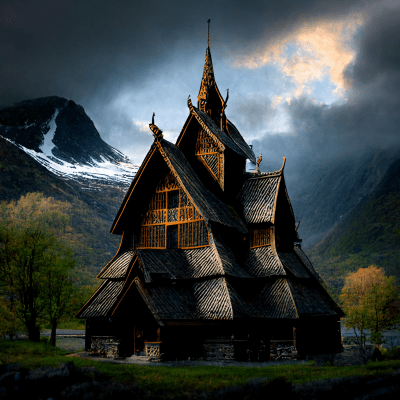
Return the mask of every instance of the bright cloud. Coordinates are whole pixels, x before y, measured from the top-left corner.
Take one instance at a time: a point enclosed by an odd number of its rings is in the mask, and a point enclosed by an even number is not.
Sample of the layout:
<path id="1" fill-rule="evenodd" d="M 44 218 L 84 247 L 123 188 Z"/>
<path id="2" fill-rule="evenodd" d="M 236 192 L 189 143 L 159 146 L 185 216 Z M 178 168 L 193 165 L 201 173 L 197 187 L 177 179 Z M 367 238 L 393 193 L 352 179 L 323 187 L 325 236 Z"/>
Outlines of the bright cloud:
<path id="1" fill-rule="evenodd" d="M 150 133 L 150 131 L 149 124 L 144 122 L 145 121 L 134 121 L 135 125 L 138 127 L 140 132 L 143 132 Z"/>
<path id="2" fill-rule="evenodd" d="M 316 22 L 303 24 L 300 28 L 286 36 L 257 49 L 254 53 L 235 60 L 234 67 L 258 68 L 268 64 L 275 64 L 284 75 L 291 78 L 296 85 L 296 89 L 290 95 L 297 98 L 302 94 L 311 93 L 312 89 L 311 84 L 316 81 L 322 81 L 327 75 L 336 88 L 335 93 L 342 95 L 346 89 L 346 84 L 343 74 L 346 67 L 354 60 L 355 51 L 350 44 L 358 28 L 363 24 L 363 18 L 358 14 L 339 21 L 320 20 Z"/>

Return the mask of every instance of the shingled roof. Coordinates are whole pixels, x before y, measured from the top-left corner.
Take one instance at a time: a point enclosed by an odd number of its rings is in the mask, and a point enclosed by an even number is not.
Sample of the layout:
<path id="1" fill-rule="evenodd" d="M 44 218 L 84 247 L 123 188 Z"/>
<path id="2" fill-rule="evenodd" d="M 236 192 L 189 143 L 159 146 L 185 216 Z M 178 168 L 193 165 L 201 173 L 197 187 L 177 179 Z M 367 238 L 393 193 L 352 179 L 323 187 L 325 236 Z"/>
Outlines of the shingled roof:
<path id="1" fill-rule="evenodd" d="M 209 191 L 206 187 L 200 180 L 178 147 L 166 140 L 162 140 L 161 145 L 166 156 L 172 171 L 179 182 L 182 183 L 182 187 L 187 193 L 205 220 L 210 220 L 228 226 L 233 227 L 241 232 L 246 233 L 248 229 L 238 216 L 230 210 L 226 204 L 225 204 Z"/>
<path id="2" fill-rule="evenodd" d="M 275 174 L 255 176 L 246 180 L 238 196 L 238 200 L 243 204 L 243 213 L 247 224 L 251 223 L 274 222 L 276 203 L 279 187 L 281 180 L 281 173 L 277 173 Z"/>
<path id="3" fill-rule="evenodd" d="M 211 241 L 210 246 L 193 249 L 136 249 L 144 272 L 144 278 L 146 283 L 152 282 L 156 279 L 180 280 L 222 276 L 232 276 L 238 278 L 250 278 L 251 276 L 239 266 L 230 250 L 220 243 L 219 240 L 210 236 Z"/>
<path id="4" fill-rule="evenodd" d="M 248 158 L 246 153 L 229 135 L 219 128 L 215 122 L 209 115 L 204 112 L 193 106 L 190 110 L 191 113 L 205 130 L 207 132 L 212 135 L 209 136 L 215 136 L 219 142 L 221 142 L 224 146 L 229 148 L 238 154 L 246 158 Z"/>
<path id="5" fill-rule="evenodd" d="M 112 312 L 114 307 L 117 303 L 120 297 L 125 281 L 120 279 L 119 280 L 111 279 L 105 279 L 102 283 L 97 290 L 76 316 L 80 318 L 99 317 L 105 317 L 110 316 Z"/>
<path id="6" fill-rule="evenodd" d="M 127 271 L 130 264 L 134 257 L 135 252 L 131 249 L 127 249 L 118 253 L 101 271 L 97 276 L 97 278 L 103 278 L 101 279 L 110 278 L 120 278 L 125 277 Z"/>
<path id="7" fill-rule="evenodd" d="M 283 173 L 285 162 L 279 171 L 250 174 L 243 172 L 246 157 L 255 164 L 255 155 L 232 122 L 226 119 L 225 112 L 228 96 L 224 102 L 215 81 L 210 50 L 208 43 L 202 81 L 198 98 L 199 108 L 194 107 L 189 96 L 188 103 L 190 114 L 175 145 L 164 139 L 162 132 L 154 123 L 154 113 L 150 127 L 155 139 L 127 192 L 111 229 L 112 233 L 123 234 L 117 254 L 97 275 L 104 281 L 76 316 L 82 318 L 118 318 L 125 323 L 127 309 L 137 311 L 137 323 L 141 317 L 154 328 L 154 321 L 147 320 L 148 310 L 160 326 L 198 325 L 235 326 L 232 322 L 239 319 L 239 326 L 259 327 L 265 324 L 290 327 L 290 324 L 278 324 L 279 320 L 294 321 L 304 317 L 331 317 L 332 322 L 343 316 L 343 312 L 330 297 L 308 258 L 298 245 L 293 211 L 287 192 Z M 137 248 L 143 237 L 154 237 L 156 228 L 147 228 L 156 220 L 166 228 L 166 237 L 172 238 L 175 233 L 185 236 L 190 224 L 194 248 Z M 215 177 L 221 177 L 219 186 L 203 166 L 201 157 L 211 155 L 216 160 Z M 166 208 L 180 211 L 177 218 L 148 218 L 151 212 L 157 214 Z M 194 242 L 199 221 L 208 228 L 208 241 Z M 235 212 L 224 202 L 232 202 L 239 214 Z M 217 152 L 226 151 L 225 156 L 217 156 Z M 167 240 L 167 247 L 177 245 Z M 178 193 L 180 199 L 177 207 L 175 201 Z M 190 204 L 188 213 L 183 204 Z M 156 246 L 153 241 L 149 240 L 149 246 Z M 187 197 L 190 203 L 181 200 Z M 212 138 L 205 137 L 201 131 Z"/>
<path id="8" fill-rule="evenodd" d="M 255 164 L 256 162 L 256 158 L 254 153 L 252 149 L 246 142 L 236 127 L 231 121 L 227 120 L 228 131 L 231 138 L 246 155 L 249 160 Z"/>
<path id="9" fill-rule="evenodd" d="M 285 276 L 286 273 L 279 258 L 272 250 L 271 246 L 264 246 L 260 247 L 257 247 L 249 250 L 245 263 L 245 268 L 248 273 L 254 276 L 262 277 L 277 276 Z"/>
<path id="10" fill-rule="evenodd" d="M 211 221 L 234 228 L 243 233 L 247 233 L 247 228 L 240 218 L 228 208 L 228 206 L 211 193 L 198 177 L 179 148 L 175 145 L 163 139 L 153 145 L 150 150 L 132 182 L 113 224 L 111 232 L 123 234 L 123 214 L 128 213 L 133 214 L 141 211 L 134 208 L 135 198 L 139 203 L 143 195 L 140 191 L 136 194 L 137 187 L 143 177 L 145 167 L 148 175 L 151 175 L 152 169 L 152 161 L 157 154 L 161 154 L 166 164 L 191 200 L 206 221 Z M 157 174 L 157 168 L 154 167 L 154 174 Z M 128 210 L 132 202 L 132 209 Z"/>

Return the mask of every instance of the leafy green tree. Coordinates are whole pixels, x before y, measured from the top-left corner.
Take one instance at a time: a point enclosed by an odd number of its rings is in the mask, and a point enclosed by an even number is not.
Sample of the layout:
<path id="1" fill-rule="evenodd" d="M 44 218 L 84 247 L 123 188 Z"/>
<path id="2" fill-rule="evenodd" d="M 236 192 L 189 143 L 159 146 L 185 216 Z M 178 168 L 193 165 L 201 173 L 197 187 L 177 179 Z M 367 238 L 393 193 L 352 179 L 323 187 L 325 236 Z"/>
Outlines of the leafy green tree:
<path id="1" fill-rule="evenodd" d="M 45 319 L 50 321 L 54 333 L 58 323 L 67 311 L 69 301 L 74 293 L 74 286 L 70 276 L 75 264 L 71 251 L 65 243 L 63 237 L 68 229 L 68 216 L 66 212 L 69 208 L 69 204 L 45 197 L 39 193 L 32 193 L 21 197 L 18 202 L 0 203 L 0 289 L 4 297 L 13 298 L 17 317 L 21 320 L 27 329 L 30 340 L 39 341 L 40 337 L 39 321 Z M 53 333 L 53 343 L 55 343 L 55 337 Z"/>
<path id="2" fill-rule="evenodd" d="M 71 272 L 75 266 L 75 262 L 72 253 L 69 249 L 57 249 L 56 253 L 51 251 L 48 255 L 52 261 L 52 267 L 42 271 L 43 277 L 43 290 L 42 294 L 46 303 L 45 310 L 45 314 L 44 318 L 51 324 L 51 345 L 56 346 L 56 330 L 59 323 L 66 317 L 71 306 L 71 299 L 74 297 L 77 290 L 72 279 Z"/>
<path id="3" fill-rule="evenodd" d="M 8 335 L 11 341 L 16 333 L 22 329 L 23 329 L 23 325 L 19 319 L 17 318 L 15 306 L 15 302 L 11 298 L 7 298 L 2 296 L 0 299 L 0 335 L 4 337 Z"/>
<path id="4" fill-rule="evenodd" d="M 356 272 L 348 275 L 341 293 L 340 297 L 343 309 L 346 314 L 345 327 L 349 329 L 353 329 L 360 346 L 365 361 L 366 363 L 365 352 L 367 335 L 369 331 L 371 342 L 378 344 L 382 343 L 382 331 L 386 330 L 395 325 L 399 322 L 399 315 L 395 314 L 389 310 L 388 306 L 391 301 L 398 298 L 397 288 L 394 284 L 395 277 L 387 277 L 382 268 L 378 268 L 374 266 L 370 266 L 367 268 L 361 268 Z M 360 334 L 357 334 L 357 329 Z"/>

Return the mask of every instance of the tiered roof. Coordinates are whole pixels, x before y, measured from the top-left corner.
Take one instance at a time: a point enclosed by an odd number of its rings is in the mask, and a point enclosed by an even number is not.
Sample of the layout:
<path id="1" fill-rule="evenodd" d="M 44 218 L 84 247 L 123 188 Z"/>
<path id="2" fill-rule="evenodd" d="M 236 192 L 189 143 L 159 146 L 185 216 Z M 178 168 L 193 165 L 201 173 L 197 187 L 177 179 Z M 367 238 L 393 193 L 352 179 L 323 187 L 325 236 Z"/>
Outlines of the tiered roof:
<path id="1" fill-rule="evenodd" d="M 321 280 L 299 245 L 278 248 L 273 238 L 270 243 L 253 247 L 249 245 L 249 237 L 258 226 L 273 227 L 277 222 L 278 213 L 287 213 L 286 224 L 295 233 L 293 212 L 284 182 L 284 164 L 278 172 L 239 175 L 237 179 L 244 182 L 236 200 L 232 199 L 241 209 L 235 209 L 208 188 L 195 172 L 184 153 L 190 147 L 180 146 L 190 124 L 197 124 L 197 130 L 202 129 L 214 140 L 222 151 L 228 148 L 241 157 L 255 162 L 254 154 L 234 125 L 228 119 L 223 127 L 218 126 L 215 116 L 215 109 L 208 112 L 204 103 L 220 109 L 222 119 L 227 102 L 222 99 L 215 81 L 210 49 L 208 43 L 202 82 L 198 99 L 202 106 L 197 108 L 188 102 L 190 115 L 175 145 L 164 139 L 161 131 L 154 123 L 154 116 L 150 127 L 156 138 L 131 184 L 113 224 L 111 232 L 124 235 L 120 248 L 115 256 L 97 276 L 103 283 L 77 316 L 82 318 L 99 317 L 111 317 L 116 311 L 128 292 L 134 292 L 148 308 L 159 325 L 233 321 L 237 319 L 262 320 L 269 319 L 296 320 L 305 316 L 343 316 L 342 312 L 329 296 L 321 284 Z M 139 248 L 125 238 L 130 235 L 136 235 L 142 216 L 159 181 L 167 172 L 171 174 L 206 222 L 209 238 L 208 245 L 197 248 Z M 235 247 L 234 243 L 247 243 L 247 247 Z"/>

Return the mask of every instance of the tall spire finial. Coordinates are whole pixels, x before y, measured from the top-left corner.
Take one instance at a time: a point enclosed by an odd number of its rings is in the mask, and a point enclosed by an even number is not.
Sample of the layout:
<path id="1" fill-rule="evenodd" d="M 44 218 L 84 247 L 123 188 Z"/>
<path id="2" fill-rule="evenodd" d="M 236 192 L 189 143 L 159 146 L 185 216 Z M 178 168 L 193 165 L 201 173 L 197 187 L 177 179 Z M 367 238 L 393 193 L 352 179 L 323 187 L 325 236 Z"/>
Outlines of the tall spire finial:
<path id="1" fill-rule="evenodd" d="M 204 111 L 209 110 L 211 114 L 213 111 L 216 115 L 222 107 L 224 101 L 219 91 L 215 82 L 211 52 L 209 43 L 210 29 L 210 19 L 207 20 L 208 26 L 208 36 L 206 53 L 203 74 L 199 92 L 198 97 L 198 108 Z"/>
<path id="2" fill-rule="evenodd" d="M 208 39 L 207 44 L 209 47 L 209 43 L 210 29 L 210 19 L 207 20 L 208 26 Z"/>

